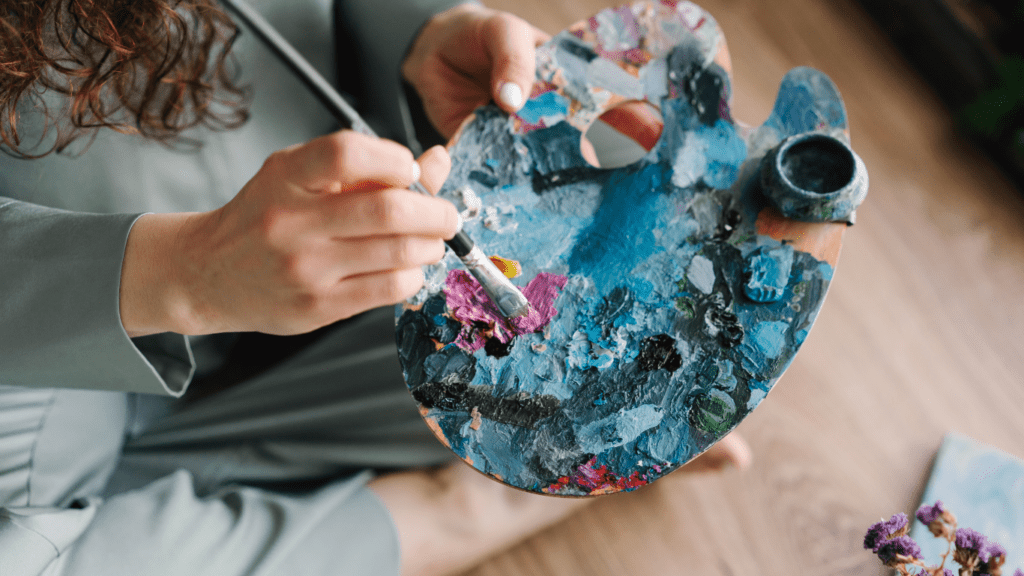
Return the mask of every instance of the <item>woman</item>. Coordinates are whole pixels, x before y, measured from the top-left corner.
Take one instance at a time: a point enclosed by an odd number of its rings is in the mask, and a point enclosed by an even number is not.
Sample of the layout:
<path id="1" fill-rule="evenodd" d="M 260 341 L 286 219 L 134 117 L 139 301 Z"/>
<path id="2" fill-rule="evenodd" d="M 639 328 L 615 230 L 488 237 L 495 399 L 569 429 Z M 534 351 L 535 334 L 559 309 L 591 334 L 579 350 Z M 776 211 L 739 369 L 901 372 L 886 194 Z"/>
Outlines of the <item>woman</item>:
<path id="1" fill-rule="evenodd" d="M 331 118 L 262 46 L 238 30 L 212 0 L 15 0 L 6 8 L 0 29 L 0 130 L 6 154 L 0 162 L 0 574 L 439 574 L 457 571 L 568 514 L 581 503 L 521 494 L 484 478 L 460 463 L 424 470 L 451 458 L 424 426 L 405 388 L 395 359 L 390 305 L 414 293 L 422 283 L 421 265 L 439 260 L 458 220 L 452 204 L 406 190 L 417 179 L 435 193 L 447 174 L 449 158 L 440 146 L 416 158 L 399 143 L 332 130 Z M 448 0 L 354 0 L 337 6 L 338 27 L 358 52 L 339 51 L 338 65 L 357 57 L 364 72 L 335 79 L 364 90 L 364 107 L 387 135 L 405 134 L 398 71 L 419 93 L 426 116 L 446 138 L 472 109 L 492 98 L 510 113 L 521 106 L 533 80 L 534 47 L 547 37 L 515 16 Z M 332 7 L 324 0 L 264 0 L 253 4 L 326 75 L 333 76 Z M 743 441 L 729 438 L 704 459 L 706 469 L 748 460 Z"/>

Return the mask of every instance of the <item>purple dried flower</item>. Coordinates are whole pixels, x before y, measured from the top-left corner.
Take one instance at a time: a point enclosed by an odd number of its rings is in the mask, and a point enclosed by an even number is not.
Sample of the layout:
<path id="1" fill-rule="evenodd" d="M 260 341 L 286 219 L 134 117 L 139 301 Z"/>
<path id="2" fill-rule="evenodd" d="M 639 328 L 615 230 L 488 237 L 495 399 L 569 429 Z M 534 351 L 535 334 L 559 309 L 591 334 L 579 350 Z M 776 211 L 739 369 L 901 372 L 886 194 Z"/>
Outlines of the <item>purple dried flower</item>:
<path id="1" fill-rule="evenodd" d="M 968 528 L 958 528 L 956 532 L 955 542 L 957 549 L 976 553 L 980 553 L 987 544 L 987 540 L 985 536 L 975 530 Z"/>
<path id="2" fill-rule="evenodd" d="M 921 550 L 918 544 L 908 536 L 899 536 L 883 543 L 879 548 L 877 552 L 879 559 L 884 563 L 888 565 L 897 562 L 896 556 L 901 555 L 906 557 L 921 558 Z"/>
<path id="3" fill-rule="evenodd" d="M 1005 548 L 996 542 L 991 540 L 987 542 L 985 547 L 979 552 L 979 558 L 984 562 L 989 562 L 990 559 L 1001 556 L 1005 557 L 1006 553 Z"/>
<path id="4" fill-rule="evenodd" d="M 1024 570 L 1023 570 L 1019 568 L 1017 569 L 1016 569 L 1013 575 L 1014 576 L 1024 576 Z"/>
<path id="5" fill-rule="evenodd" d="M 916 518 L 922 522 L 926 526 L 930 524 L 935 520 L 940 518 L 945 509 L 941 501 L 937 501 L 932 505 L 930 506 L 926 504 L 921 506 L 916 513 Z"/>
<path id="6" fill-rule="evenodd" d="M 903 531 L 908 526 L 908 518 L 906 514 L 902 513 L 897 513 L 888 520 L 883 520 L 872 525 L 868 530 L 864 539 L 864 548 L 869 549 L 877 553 L 881 545 L 887 541 L 899 532 Z"/>
<path id="7" fill-rule="evenodd" d="M 943 571 L 943 576 L 955 576 L 953 571 L 952 570 L 948 568 L 944 568 Z"/>

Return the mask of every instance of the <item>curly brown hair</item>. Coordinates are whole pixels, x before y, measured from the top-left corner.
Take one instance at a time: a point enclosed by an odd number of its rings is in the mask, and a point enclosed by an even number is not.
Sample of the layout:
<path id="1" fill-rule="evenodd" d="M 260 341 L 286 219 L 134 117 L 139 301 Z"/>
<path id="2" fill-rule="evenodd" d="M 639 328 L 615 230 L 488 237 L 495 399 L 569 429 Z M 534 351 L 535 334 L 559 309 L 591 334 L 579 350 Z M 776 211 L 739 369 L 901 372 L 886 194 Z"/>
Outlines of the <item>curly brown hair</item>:
<path id="1" fill-rule="evenodd" d="M 169 145 L 182 141 L 181 131 L 201 124 L 216 129 L 236 128 L 247 120 L 250 90 L 237 85 L 239 69 L 230 52 L 239 30 L 213 0 L 6 0 L 0 10 L 0 150 L 17 157 L 34 158 L 65 149 L 72 141 L 106 127 L 124 133 L 134 133 Z M 51 126 L 58 130 L 53 146 L 41 153 L 32 153 L 18 130 L 19 108 L 29 103 L 42 107 L 46 120 L 37 148 Z M 67 98 L 67 110 L 54 118 L 40 95 L 49 90 Z"/>

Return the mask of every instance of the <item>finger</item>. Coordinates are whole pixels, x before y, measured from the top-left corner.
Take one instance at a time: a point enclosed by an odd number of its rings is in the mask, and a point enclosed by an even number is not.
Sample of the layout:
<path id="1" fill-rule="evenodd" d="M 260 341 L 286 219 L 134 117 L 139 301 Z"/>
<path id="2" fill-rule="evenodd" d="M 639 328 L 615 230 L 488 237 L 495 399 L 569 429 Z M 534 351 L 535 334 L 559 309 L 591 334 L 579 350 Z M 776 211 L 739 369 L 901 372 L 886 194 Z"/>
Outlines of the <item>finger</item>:
<path id="1" fill-rule="evenodd" d="M 333 195 L 328 198 L 329 204 L 325 207 L 324 217 L 331 236 L 337 239 L 384 236 L 411 235 L 438 238 L 451 238 L 458 230 L 459 216 L 455 207 L 450 201 L 402 189 L 384 189 L 348 194 Z"/>
<path id="2" fill-rule="evenodd" d="M 602 114 L 600 119 L 624 135 L 634 140 L 646 150 L 651 150 L 657 143 L 663 129 L 663 121 L 659 114 L 648 104 L 638 101 L 630 101 L 617 106 Z"/>
<path id="3" fill-rule="evenodd" d="M 337 288 L 332 296 L 330 305 L 341 314 L 339 318 L 348 317 L 373 308 L 398 303 L 416 294 L 424 283 L 424 274 L 420 267 L 347 277 L 339 282 Z"/>
<path id="4" fill-rule="evenodd" d="M 312 191 L 323 191 L 360 190 L 377 188 L 408 187 L 414 179 L 415 173 L 413 154 L 406 148 L 397 143 L 347 130 L 343 130 L 317 138 L 299 146 L 290 147 L 275 154 L 272 158 L 280 167 L 288 181 Z"/>
<path id="5" fill-rule="evenodd" d="M 551 40 L 551 36 L 545 32 L 535 27 L 533 28 L 534 42 L 535 47 L 539 47 L 543 44 Z"/>
<path id="6" fill-rule="evenodd" d="M 491 76 L 492 96 L 499 106 L 508 112 L 514 112 L 521 108 L 532 87 L 535 75 L 535 29 L 525 21 L 509 14 L 502 13 L 490 17 L 484 27 L 486 47 L 493 67 Z"/>
<path id="7" fill-rule="evenodd" d="M 443 146 L 438 145 L 431 148 L 422 154 L 418 161 L 421 171 L 420 181 L 427 190 L 436 195 L 446 179 L 449 173 L 451 166 L 451 162 L 450 157 Z"/>
<path id="8" fill-rule="evenodd" d="M 334 261 L 339 263 L 337 276 L 341 278 L 404 269 L 436 263 L 444 257 L 446 247 L 441 239 L 417 236 L 389 236 L 364 238 L 349 240 L 336 244 L 337 248 L 333 255 Z"/>

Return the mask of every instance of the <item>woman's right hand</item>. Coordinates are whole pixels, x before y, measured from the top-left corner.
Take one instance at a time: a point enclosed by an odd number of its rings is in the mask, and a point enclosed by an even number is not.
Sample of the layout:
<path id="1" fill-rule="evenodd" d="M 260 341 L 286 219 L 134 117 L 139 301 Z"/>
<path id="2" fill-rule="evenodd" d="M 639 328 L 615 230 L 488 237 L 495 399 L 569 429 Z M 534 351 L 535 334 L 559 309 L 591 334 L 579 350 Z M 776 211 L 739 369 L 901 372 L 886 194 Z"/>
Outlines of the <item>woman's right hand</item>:
<path id="1" fill-rule="evenodd" d="M 434 194 L 447 177 L 451 161 L 441 146 L 427 151 L 417 163 L 407 149 L 396 143 L 343 130 L 275 153 L 233 199 L 220 209 L 205 213 L 152 214 L 141 217 L 129 236 L 122 273 L 120 310 L 123 324 L 130 337 L 168 331 L 186 334 L 200 334 L 235 331 L 256 331 L 278 335 L 303 333 L 378 306 L 393 304 L 413 295 L 423 284 L 422 266 L 443 258 L 444 241 L 457 232 L 458 213 L 451 203 L 407 190 L 417 178 Z"/>

